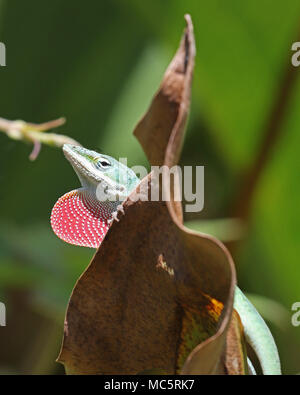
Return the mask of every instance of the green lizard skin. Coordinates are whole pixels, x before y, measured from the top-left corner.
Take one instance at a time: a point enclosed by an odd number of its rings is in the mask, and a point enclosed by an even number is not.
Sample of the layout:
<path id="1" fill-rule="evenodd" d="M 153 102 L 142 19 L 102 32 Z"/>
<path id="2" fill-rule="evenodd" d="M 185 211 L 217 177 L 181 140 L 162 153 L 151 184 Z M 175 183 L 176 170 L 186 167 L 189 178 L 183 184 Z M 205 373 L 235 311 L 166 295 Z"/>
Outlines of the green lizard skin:
<path id="1" fill-rule="evenodd" d="M 118 208 L 122 209 L 121 203 L 138 185 L 140 181 L 133 171 L 113 158 L 81 147 L 64 144 L 63 152 L 71 164 L 80 180 L 82 187 L 67 193 L 59 199 L 52 210 L 51 219 L 51 224 L 56 235 L 66 242 L 77 245 L 94 248 L 98 248 L 102 241 Z M 268 375 L 275 374 L 281 374 L 279 357 L 275 342 L 269 329 L 260 315 L 238 287 L 236 287 L 234 303 L 234 307 L 239 314 L 244 328 L 245 338 L 257 355 L 261 365 L 263 373 Z M 249 371 L 254 372 L 251 362 L 249 360 Z M 104 195 L 105 199 L 99 199 L 99 195 Z"/>
<path id="2" fill-rule="evenodd" d="M 264 375 L 280 375 L 281 373 L 280 361 L 276 345 L 272 335 L 268 327 L 263 319 L 251 303 L 238 287 L 236 287 L 234 301 L 234 307 L 240 316 L 244 329 L 245 338 L 255 352 L 260 362 Z"/>

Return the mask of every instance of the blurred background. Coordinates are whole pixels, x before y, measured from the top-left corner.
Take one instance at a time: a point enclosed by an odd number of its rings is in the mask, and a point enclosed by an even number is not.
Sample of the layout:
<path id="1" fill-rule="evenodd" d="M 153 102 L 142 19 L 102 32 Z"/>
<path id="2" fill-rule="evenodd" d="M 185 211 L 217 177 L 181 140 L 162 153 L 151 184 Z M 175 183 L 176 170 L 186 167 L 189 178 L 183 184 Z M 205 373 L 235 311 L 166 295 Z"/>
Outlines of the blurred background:
<path id="1" fill-rule="evenodd" d="M 290 65 L 292 43 L 299 40 L 300 4 L 298 0 L 279 2 L 268 0 L 215 0 L 209 1 L 154 0 L 148 1 L 132 0 L 40 1 L 0 0 L 0 41 L 5 42 L 7 53 L 7 67 L 0 67 L 0 117 L 38 123 L 65 116 L 68 122 L 56 131 L 69 135 L 85 146 L 117 157 L 128 157 L 129 165 L 148 165 L 142 150 L 132 134 L 135 125 L 146 110 L 168 64 L 177 48 L 184 26 L 184 13 L 190 13 L 194 24 L 197 52 L 191 113 L 182 158 L 182 165 L 205 165 L 205 207 L 203 212 L 186 217 L 186 224 L 192 228 L 215 235 L 224 241 L 234 256 L 240 288 L 244 290 L 270 325 L 279 348 L 284 373 L 300 373 L 300 329 L 291 325 L 292 304 L 300 300 L 299 162 L 300 126 L 300 82 L 297 78 L 298 70 Z M 44 146 L 35 163 L 27 159 L 33 147 L 9 139 L 4 133 L 0 133 L 0 299 L 7 306 L 7 327 L 0 327 L 0 373 L 64 373 L 63 367 L 55 362 L 62 337 L 64 314 L 72 288 L 93 255 L 94 250 L 69 245 L 58 239 L 51 230 L 49 219 L 52 207 L 58 198 L 79 185 L 76 175 L 60 150 Z"/>

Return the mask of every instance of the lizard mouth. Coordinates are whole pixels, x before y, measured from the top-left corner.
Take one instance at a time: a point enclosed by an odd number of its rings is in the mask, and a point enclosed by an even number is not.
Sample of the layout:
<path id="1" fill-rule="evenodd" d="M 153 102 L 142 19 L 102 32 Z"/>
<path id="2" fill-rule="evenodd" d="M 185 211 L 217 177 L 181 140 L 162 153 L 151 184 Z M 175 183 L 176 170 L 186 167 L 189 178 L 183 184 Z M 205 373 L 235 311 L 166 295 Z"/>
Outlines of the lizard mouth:
<path id="1" fill-rule="evenodd" d="M 74 150 L 75 152 L 77 151 L 76 148 L 80 148 L 79 147 L 69 144 L 64 144 L 62 148 L 65 156 L 70 162 L 75 159 Z"/>
<path id="2" fill-rule="evenodd" d="M 87 163 L 83 163 L 83 159 L 81 159 L 80 153 L 80 149 L 81 147 L 68 144 L 64 144 L 63 147 L 63 151 L 66 158 L 70 163 L 75 171 L 81 179 L 81 176 L 87 176 Z"/>
<path id="3" fill-rule="evenodd" d="M 86 152 L 87 150 L 82 147 L 69 144 L 64 144 L 62 149 L 67 159 L 71 162 L 76 161 L 77 163 L 79 162 L 78 157 L 79 155 L 88 159 L 91 160 L 93 159 L 90 154 L 89 157 Z"/>
<path id="4" fill-rule="evenodd" d="M 92 186 L 101 188 L 99 189 L 105 191 L 107 190 L 114 191 L 114 195 L 117 191 L 121 196 L 125 194 L 125 187 L 119 184 L 115 181 L 102 172 L 95 170 L 93 162 L 95 159 L 92 152 L 82 147 L 68 144 L 63 144 L 63 151 L 66 158 L 70 163 L 78 176 L 81 182 L 84 187 L 88 187 Z"/>
<path id="5" fill-rule="evenodd" d="M 98 177 L 97 173 L 96 173 L 92 162 L 93 158 L 86 155 L 88 154 L 83 147 L 71 145 L 69 144 L 63 144 L 63 152 L 66 158 L 70 163 L 83 185 L 84 184 L 97 183 L 103 180 L 106 177 Z"/>

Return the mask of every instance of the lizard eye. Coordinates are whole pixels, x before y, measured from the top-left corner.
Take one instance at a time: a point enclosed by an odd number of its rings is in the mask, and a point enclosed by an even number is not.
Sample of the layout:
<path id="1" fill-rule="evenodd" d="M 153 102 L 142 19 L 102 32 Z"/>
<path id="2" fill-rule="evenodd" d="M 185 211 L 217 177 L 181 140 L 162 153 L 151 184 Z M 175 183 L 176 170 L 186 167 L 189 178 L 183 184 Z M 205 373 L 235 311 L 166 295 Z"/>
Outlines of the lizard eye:
<path id="1" fill-rule="evenodd" d="M 109 162 L 110 161 L 104 158 L 101 158 L 97 163 L 97 167 L 99 167 L 105 169 L 111 166 L 111 163 Z"/>

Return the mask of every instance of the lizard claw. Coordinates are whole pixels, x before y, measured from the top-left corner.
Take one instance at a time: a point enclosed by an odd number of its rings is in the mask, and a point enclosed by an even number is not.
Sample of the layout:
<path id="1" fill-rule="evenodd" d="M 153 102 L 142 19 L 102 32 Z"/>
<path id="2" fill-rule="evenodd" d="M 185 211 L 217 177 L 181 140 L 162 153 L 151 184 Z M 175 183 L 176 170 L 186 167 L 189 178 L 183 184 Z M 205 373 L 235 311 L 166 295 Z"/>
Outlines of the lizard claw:
<path id="1" fill-rule="evenodd" d="M 111 220 L 110 218 L 108 221 L 110 225 L 114 220 L 118 222 L 119 222 L 118 216 L 118 212 L 116 211 L 115 210 L 112 214 Z"/>
<path id="2" fill-rule="evenodd" d="M 124 216 L 125 215 L 124 208 L 122 204 L 118 206 L 117 207 L 117 212 L 121 212 Z"/>
<path id="3" fill-rule="evenodd" d="M 123 205 L 119 205 L 118 207 L 117 205 L 117 210 L 112 213 L 112 215 L 111 219 L 108 220 L 108 224 L 111 224 L 113 221 L 114 220 L 118 222 L 121 220 L 118 217 L 118 213 L 121 212 L 124 216 L 125 214 L 124 210 Z"/>

